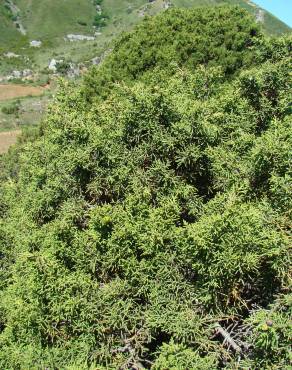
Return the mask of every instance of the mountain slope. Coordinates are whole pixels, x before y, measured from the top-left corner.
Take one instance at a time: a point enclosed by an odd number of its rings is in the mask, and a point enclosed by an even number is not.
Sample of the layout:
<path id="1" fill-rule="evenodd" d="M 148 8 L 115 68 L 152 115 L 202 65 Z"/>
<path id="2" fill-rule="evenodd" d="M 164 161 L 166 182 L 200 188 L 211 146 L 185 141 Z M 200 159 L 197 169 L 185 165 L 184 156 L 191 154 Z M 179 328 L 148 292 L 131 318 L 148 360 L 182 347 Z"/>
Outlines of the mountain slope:
<path id="1" fill-rule="evenodd" d="M 146 14 L 155 14 L 167 8 L 170 4 L 177 7 L 191 7 L 215 5 L 226 3 L 231 4 L 238 4 L 245 8 L 261 22 L 266 33 L 276 35 L 289 32 L 290 28 L 267 12 L 265 12 L 248 0 L 155 0 L 151 2 L 143 0 L 102 0 L 101 6 L 104 13 L 108 16 L 107 25 L 100 30 L 94 41 L 71 42 L 63 40 L 67 34 L 94 35 L 93 22 L 100 9 L 91 0 L 45 0 L 6 0 L 0 4 L 0 55 L 9 51 L 29 57 L 31 61 L 30 64 L 35 63 L 35 68 L 42 69 L 48 65 L 49 60 L 53 57 L 69 60 L 76 62 L 87 60 L 99 54 L 106 49 L 113 38 L 123 31 L 131 29 L 134 25 L 142 20 Z M 27 33 L 25 38 L 16 28 L 16 23 L 7 14 L 7 8 L 12 7 L 17 8 L 17 16 Z M 13 61 L 0 57 L 0 72 L 10 71 L 13 67 L 18 66 L 19 62 L 13 66 Z M 40 49 L 33 49 L 28 45 L 31 40 L 42 40 L 42 45 Z"/>
<path id="2" fill-rule="evenodd" d="M 11 47 L 11 45 L 15 45 L 15 44 L 19 46 L 19 42 L 23 39 L 18 31 L 16 27 L 13 23 L 12 16 L 13 16 L 5 4 L 1 3 L 0 6 L 0 52 L 5 49 Z"/>
<path id="3" fill-rule="evenodd" d="M 262 24 L 265 32 L 270 35 L 280 35 L 284 33 L 288 33 L 291 32 L 291 28 L 283 22 L 273 15 L 267 11 L 261 8 L 250 0 L 214 0 L 214 2 L 221 3 L 227 3 L 231 5 L 240 5 L 254 15 L 258 21 Z M 179 2 L 181 0 L 176 0 Z"/>
<path id="4" fill-rule="evenodd" d="M 43 1 L 35 0 L 14 0 L 21 12 L 22 20 L 30 38 L 39 39 L 49 42 L 55 38 L 64 36 L 68 33 L 83 33 L 88 34 L 92 33 L 92 24 L 94 16 L 96 12 L 92 1 L 88 0 L 70 0 L 70 3 L 66 0 L 41 0 Z"/>

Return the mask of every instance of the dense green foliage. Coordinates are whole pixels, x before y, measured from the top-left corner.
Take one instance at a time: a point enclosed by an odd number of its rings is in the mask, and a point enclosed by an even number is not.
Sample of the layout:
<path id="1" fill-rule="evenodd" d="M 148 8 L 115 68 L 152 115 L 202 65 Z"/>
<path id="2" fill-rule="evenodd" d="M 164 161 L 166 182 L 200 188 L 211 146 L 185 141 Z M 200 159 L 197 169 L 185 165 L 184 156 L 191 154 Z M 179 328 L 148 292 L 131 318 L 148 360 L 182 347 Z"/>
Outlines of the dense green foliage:
<path id="1" fill-rule="evenodd" d="M 222 7 L 219 12 L 201 10 L 197 12 L 171 10 L 163 16 L 147 20 L 132 34 L 124 35 L 103 65 L 88 76 L 80 88 L 63 82 L 37 136 L 28 135 L 1 162 L 0 212 L 1 281 L 0 310 L 0 367 L 7 369 L 53 368 L 64 369 L 210 369 L 223 368 L 281 369 L 290 367 L 291 315 L 290 245 L 291 205 L 291 39 L 267 40 L 259 34 L 252 20 L 238 8 Z M 235 351 L 227 347 L 216 330 L 219 323 L 227 332 L 232 327 L 232 336 L 241 350 Z"/>
<path id="2" fill-rule="evenodd" d="M 91 98 L 95 93 L 103 95 L 111 90 L 111 83 L 118 81 L 132 81 L 143 76 L 146 82 L 149 78 L 148 74 L 156 68 L 168 70 L 170 66 L 187 67 L 191 72 L 199 65 L 212 66 L 220 65 L 225 75 L 232 75 L 242 67 L 251 65 L 253 56 L 252 48 L 260 37 L 258 28 L 245 11 L 238 7 L 233 9 L 232 19 L 230 17 L 230 7 L 214 7 L 207 10 L 203 8 L 187 11 L 176 9 L 146 20 L 136 27 L 135 32 L 126 33 L 116 42 L 115 51 L 107 59 L 98 72 L 94 71 L 86 78 L 86 92 Z"/>
<path id="3" fill-rule="evenodd" d="M 101 7 L 103 0 L 94 0 L 94 3 L 98 10 L 98 12 L 95 16 L 93 24 L 95 25 L 93 26 L 100 28 L 105 27 L 107 23 L 108 15 L 104 13 L 103 9 Z"/>

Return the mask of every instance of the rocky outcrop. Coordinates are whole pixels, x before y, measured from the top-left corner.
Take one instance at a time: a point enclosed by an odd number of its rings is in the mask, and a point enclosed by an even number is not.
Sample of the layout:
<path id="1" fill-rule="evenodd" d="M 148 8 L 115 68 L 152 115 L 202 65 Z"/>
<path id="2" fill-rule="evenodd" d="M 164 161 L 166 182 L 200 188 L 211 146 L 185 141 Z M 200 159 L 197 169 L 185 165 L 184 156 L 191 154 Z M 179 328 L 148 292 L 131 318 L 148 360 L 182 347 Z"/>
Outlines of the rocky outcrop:
<path id="1" fill-rule="evenodd" d="M 28 69 L 23 69 L 25 70 L 13 70 L 9 75 L 5 76 L 0 76 L 0 82 L 4 82 L 11 81 L 16 79 L 27 80 L 32 79 L 34 75 L 32 70 Z"/>
<path id="2" fill-rule="evenodd" d="M 13 52 L 8 52 L 4 54 L 3 55 L 3 56 L 9 59 L 14 58 L 18 58 L 21 56 L 17 54 L 16 54 Z"/>
<path id="3" fill-rule="evenodd" d="M 95 37 L 94 36 L 90 36 L 78 34 L 68 34 L 65 38 L 71 42 L 78 41 L 91 41 L 95 40 Z"/>
<path id="4" fill-rule="evenodd" d="M 30 41 L 30 46 L 33 47 L 40 47 L 42 44 L 43 43 L 39 40 L 34 40 Z"/>
<path id="5" fill-rule="evenodd" d="M 260 23 L 264 23 L 264 18 L 265 14 L 264 10 L 260 9 L 259 8 L 256 14 L 256 21 Z"/>

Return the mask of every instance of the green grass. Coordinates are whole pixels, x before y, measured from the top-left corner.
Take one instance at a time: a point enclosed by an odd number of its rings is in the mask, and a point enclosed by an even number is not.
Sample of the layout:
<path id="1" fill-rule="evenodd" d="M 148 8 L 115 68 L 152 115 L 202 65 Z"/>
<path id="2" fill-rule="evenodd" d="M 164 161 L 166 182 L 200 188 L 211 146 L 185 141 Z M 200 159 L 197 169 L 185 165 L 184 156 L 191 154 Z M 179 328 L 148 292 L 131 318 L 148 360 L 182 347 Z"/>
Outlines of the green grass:
<path id="1" fill-rule="evenodd" d="M 50 44 L 54 41 L 54 38 L 61 38 L 69 33 L 78 33 L 87 34 L 92 33 L 92 24 L 94 16 L 96 12 L 92 1 L 88 0 L 40 0 L 17 0 L 16 3 L 21 11 L 23 24 L 28 31 L 30 39 L 39 39 Z M 86 26 L 78 24 L 79 21 L 86 23 Z"/>
<path id="2" fill-rule="evenodd" d="M 5 6 L 2 2 L 0 5 L 0 54 L 8 48 L 11 51 L 16 48 L 18 49 L 21 48 L 26 40 L 26 38 L 19 33 L 10 17 L 10 15 Z"/>
<path id="3" fill-rule="evenodd" d="M 279 35 L 291 32 L 291 28 L 280 20 L 267 11 L 264 11 L 264 19 L 263 28 L 266 34 L 271 35 L 279 36 Z M 216 0 L 212 2 L 214 3 L 215 2 L 220 3 L 237 4 L 241 6 L 247 10 L 254 15 L 256 15 L 257 11 L 259 10 L 259 6 L 253 6 L 245 0 Z M 177 0 L 173 2 L 180 2 L 185 0 Z M 197 0 L 191 0 L 190 1 L 194 2 Z"/>
<path id="4" fill-rule="evenodd" d="M 0 102 L 0 132 L 7 131 L 16 130 L 26 126 L 32 126 L 37 125 L 40 121 L 43 114 L 47 106 L 50 99 L 50 93 L 46 93 L 42 96 L 38 97 L 33 97 L 29 96 L 24 98 L 12 99 L 8 101 L 4 101 Z M 19 111 L 11 114 L 6 114 L 1 108 L 13 106 L 16 103 L 19 107 Z"/>
<path id="5" fill-rule="evenodd" d="M 270 34 L 278 36 L 284 33 L 291 33 L 291 28 L 284 23 L 279 21 L 275 16 L 268 12 L 265 12 L 265 19 L 264 28 L 268 34 Z"/>

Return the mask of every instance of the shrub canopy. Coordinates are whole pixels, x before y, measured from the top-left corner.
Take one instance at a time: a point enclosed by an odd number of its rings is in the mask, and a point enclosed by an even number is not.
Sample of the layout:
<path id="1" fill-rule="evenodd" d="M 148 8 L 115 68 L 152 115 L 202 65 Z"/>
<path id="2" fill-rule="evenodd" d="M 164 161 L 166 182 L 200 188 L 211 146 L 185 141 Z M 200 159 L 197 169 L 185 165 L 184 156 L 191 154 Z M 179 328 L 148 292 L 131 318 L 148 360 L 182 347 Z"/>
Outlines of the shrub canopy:
<path id="1" fill-rule="evenodd" d="M 1 161 L 0 214 L 1 280 L 0 313 L 0 367 L 7 369 L 48 368 L 77 369 L 137 369 L 143 367 L 157 369 L 273 368 L 287 368 L 290 363 L 289 345 L 291 337 L 289 318 L 291 312 L 289 227 L 291 220 L 291 39 L 267 40 L 261 37 L 247 14 L 237 8 L 222 7 L 211 10 L 173 10 L 145 21 L 134 33 L 123 36 L 101 68 L 91 71 L 80 88 L 63 81 L 36 138 L 27 137 Z M 231 333 L 242 353 L 227 347 L 215 328 L 219 326 Z"/>
<path id="2" fill-rule="evenodd" d="M 148 83 L 149 76 L 155 68 L 169 74 L 175 71 L 180 67 L 187 67 L 189 71 L 195 71 L 198 65 L 209 66 L 220 66 L 223 73 L 227 76 L 235 74 L 243 67 L 247 67 L 253 63 L 254 54 L 252 51 L 254 47 L 262 38 L 258 27 L 247 12 L 240 7 L 219 6 L 215 7 L 188 10 L 182 9 L 172 9 L 155 17 L 148 17 L 131 32 L 125 33 L 115 42 L 114 52 L 109 55 L 98 70 L 94 68 L 86 77 L 85 94 L 89 100 L 95 94 L 105 96 L 109 94 L 113 83 L 123 81 L 129 82 L 144 78 L 145 82 Z"/>

